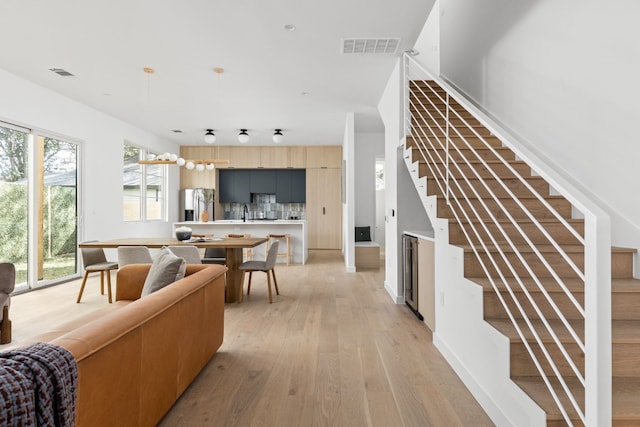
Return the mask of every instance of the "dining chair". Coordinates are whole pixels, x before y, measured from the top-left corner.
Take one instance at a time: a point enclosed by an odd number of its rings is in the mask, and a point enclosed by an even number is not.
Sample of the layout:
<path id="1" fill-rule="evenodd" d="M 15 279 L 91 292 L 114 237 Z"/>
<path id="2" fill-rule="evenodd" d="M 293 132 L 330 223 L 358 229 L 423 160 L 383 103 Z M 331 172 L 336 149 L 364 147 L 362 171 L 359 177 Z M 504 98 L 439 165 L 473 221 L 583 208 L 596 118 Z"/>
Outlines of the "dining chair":
<path id="1" fill-rule="evenodd" d="M 168 246 L 168 249 L 176 256 L 184 258 L 187 264 L 201 264 L 202 262 L 200 256 L 199 249 L 194 246 L 183 246 L 178 245 L 174 246 Z"/>
<path id="2" fill-rule="evenodd" d="M 2 262 L 4 263 L 0 263 L 0 307 L 2 311 L 0 313 L 0 344 L 6 344 L 11 342 L 12 333 L 11 322 L 9 318 L 9 311 L 11 300 L 11 294 L 15 288 L 15 264 Z"/>
<path id="3" fill-rule="evenodd" d="M 291 261 L 291 253 L 290 234 L 267 234 L 267 239 L 266 251 L 268 251 L 270 246 L 275 241 L 283 241 L 286 246 L 286 251 L 278 252 L 276 258 L 284 257 L 286 261 L 287 266 L 289 266 Z"/>
<path id="4" fill-rule="evenodd" d="M 107 277 L 108 295 L 108 300 L 110 304 L 112 301 L 111 276 L 111 270 L 118 270 L 118 262 L 108 262 L 103 248 L 81 248 L 81 253 L 85 272 L 76 303 L 80 303 L 89 273 L 100 272 L 101 295 L 102 293 L 104 296 L 104 278 L 105 272 Z M 96 240 L 84 242 L 87 243 L 96 242 L 94 241 Z"/>
<path id="5" fill-rule="evenodd" d="M 118 266 L 121 267 L 131 264 L 151 264 L 153 261 L 151 254 L 148 247 L 144 246 L 119 246 L 117 249 L 118 262 Z"/>
<path id="6" fill-rule="evenodd" d="M 200 260 L 204 264 L 222 264 L 222 265 L 226 264 L 226 248 L 206 248 L 205 250 L 204 257 Z"/>
<path id="7" fill-rule="evenodd" d="M 249 295 L 251 286 L 252 273 L 256 271 L 261 271 L 267 274 L 268 291 L 269 297 L 269 302 L 272 303 L 271 275 L 273 277 L 273 281 L 275 286 L 276 294 L 279 295 L 279 291 L 274 269 L 277 257 L 279 241 L 274 241 L 270 247 L 265 261 L 247 261 L 241 264 L 238 269 L 242 271 L 242 274 L 240 284 L 240 294 L 237 302 L 242 302 L 243 296 L 243 289 L 245 273 L 249 271 L 249 278 L 247 290 L 247 295 Z"/>

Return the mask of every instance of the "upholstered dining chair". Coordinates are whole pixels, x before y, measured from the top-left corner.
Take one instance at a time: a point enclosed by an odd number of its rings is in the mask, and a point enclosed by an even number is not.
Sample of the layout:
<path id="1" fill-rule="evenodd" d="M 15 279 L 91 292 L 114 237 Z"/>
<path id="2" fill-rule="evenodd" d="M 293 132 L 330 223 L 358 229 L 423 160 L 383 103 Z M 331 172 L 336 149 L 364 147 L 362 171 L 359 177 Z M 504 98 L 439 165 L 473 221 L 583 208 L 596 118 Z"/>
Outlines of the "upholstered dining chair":
<path id="1" fill-rule="evenodd" d="M 226 248 L 206 248 L 205 251 L 204 256 L 201 260 L 203 264 L 226 264 Z"/>
<path id="2" fill-rule="evenodd" d="M 187 264 L 201 264 L 202 262 L 200 256 L 199 249 L 194 246 L 184 246 L 177 245 L 173 246 L 168 246 L 168 249 L 175 255 L 184 258 Z"/>
<path id="3" fill-rule="evenodd" d="M 0 263 L 0 344 L 6 344 L 11 342 L 12 336 L 11 322 L 9 318 L 9 311 L 11 300 L 11 294 L 15 288 L 15 266 L 11 263 Z"/>
<path id="4" fill-rule="evenodd" d="M 104 277 L 106 272 L 108 291 L 108 300 L 110 304 L 112 301 L 111 276 L 111 270 L 118 270 L 118 262 L 108 262 L 103 248 L 81 248 L 81 253 L 85 272 L 76 303 L 80 303 L 89 273 L 100 272 L 101 294 L 104 294 Z M 94 242 L 96 240 L 84 242 L 87 243 Z"/>
<path id="5" fill-rule="evenodd" d="M 151 254 L 149 250 L 146 246 L 119 246 L 117 249 L 118 262 L 118 266 L 121 267 L 131 264 L 151 264 L 153 261 Z"/>
<path id="6" fill-rule="evenodd" d="M 279 295 L 279 291 L 274 269 L 276 263 L 279 241 L 274 241 L 271 245 L 267 254 L 265 261 L 247 261 L 241 264 L 238 269 L 242 271 L 240 294 L 237 302 L 242 302 L 243 296 L 243 289 L 245 273 L 249 271 L 249 278 L 247 290 L 247 295 L 249 295 L 251 286 L 252 273 L 256 271 L 261 271 L 267 274 L 268 291 L 269 297 L 269 302 L 272 303 L 271 275 L 273 277 L 273 281 L 275 286 L 276 294 Z"/>

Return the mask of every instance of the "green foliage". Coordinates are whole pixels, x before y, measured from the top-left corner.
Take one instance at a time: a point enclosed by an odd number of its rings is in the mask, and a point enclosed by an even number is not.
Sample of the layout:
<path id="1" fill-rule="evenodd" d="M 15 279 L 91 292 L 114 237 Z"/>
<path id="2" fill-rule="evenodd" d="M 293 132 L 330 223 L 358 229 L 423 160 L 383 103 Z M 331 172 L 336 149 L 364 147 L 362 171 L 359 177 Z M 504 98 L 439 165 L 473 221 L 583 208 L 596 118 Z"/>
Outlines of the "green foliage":
<path id="1" fill-rule="evenodd" d="M 74 187 L 47 187 L 45 191 L 44 206 L 44 239 L 45 257 L 54 257 L 65 254 L 74 254 L 76 250 L 76 191 Z M 0 183 L 0 246 L 0 259 L 9 262 L 25 262 L 27 258 L 27 239 L 28 227 L 27 190 L 26 185 Z"/>
<path id="2" fill-rule="evenodd" d="M 76 248 L 76 189 L 73 187 L 49 187 L 50 203 L 45 204 L 44 219 L 45 217 L 44 234 L 44 239 L 45 257 L 53 257 L 64 254 L 71 254 L 75 252 Z"/>
<path id="3" fill-rule="evenodd" d="M 26 185 L 0 183 L 0 260 L 7 262 L 15 262 L 27 259 L 27 227 L 28 223 L 27 204 L 27 190 Z"/>
<path id="4" fill-rule="evenodd" d="M 0 126 L 0 177 L 3 181 L 14 182 L 26 178 L 27 151 L 27 133 Z"/>

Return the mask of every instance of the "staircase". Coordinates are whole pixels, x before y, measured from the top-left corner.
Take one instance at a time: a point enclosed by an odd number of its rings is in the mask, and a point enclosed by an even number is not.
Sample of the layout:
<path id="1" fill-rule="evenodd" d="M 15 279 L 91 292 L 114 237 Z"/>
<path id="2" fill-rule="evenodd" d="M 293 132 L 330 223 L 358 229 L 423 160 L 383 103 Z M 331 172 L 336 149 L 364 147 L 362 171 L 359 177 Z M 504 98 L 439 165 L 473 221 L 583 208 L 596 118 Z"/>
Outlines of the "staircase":
<path id="1" fill-rule="evenodd" d="M 592 424 L 585 420 L 585 293 L 585 221 L 574 217 L 571 203 L 563 196 L 552 194 L 549 183 L 535 173 L 471 114 L 431 80 L 411 80 L 408 106 L 411 116 L 405 143 L 420 177 L 426 177 L 426 195 L 437 197 L 437 216 L 449 220 L 449 243 L 464 249 L 464 276 L 483 288 L 484 320 L 510 339 L 510 372 L 512 380 L 528 394 L 547 414 L 547 426 Z M 613 247 L 611 251 L 612 401 L 612 426 L 640 426 L 640 280 L 633 278 L 633 250 Z"/>

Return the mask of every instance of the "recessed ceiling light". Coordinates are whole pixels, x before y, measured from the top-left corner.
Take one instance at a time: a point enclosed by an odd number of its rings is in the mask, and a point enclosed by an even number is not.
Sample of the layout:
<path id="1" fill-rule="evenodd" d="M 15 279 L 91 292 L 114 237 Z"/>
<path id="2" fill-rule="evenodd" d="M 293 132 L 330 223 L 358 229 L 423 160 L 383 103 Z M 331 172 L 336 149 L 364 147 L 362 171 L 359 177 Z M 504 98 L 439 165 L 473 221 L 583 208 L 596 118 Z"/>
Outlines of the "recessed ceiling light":
<path id="1" fill-rule="evenodd" d="M 171 129 L 171 132 L 176 133 L 182 133 L 182 130 L 177 129 L 173 129 L 172 131 Z"/>
<path id="2" fill-rule="evenodd" d="M 296 30 L 296 26 L 293 24 L 285 24 L 283 27 L 284 30 L 290 32 L 294 32 Z"/>
<path id="3" fill-rule="evenodd" d="M 303 91 L 299 94 L 302 96 L 305 96 L 309 94 L 309 92 Z"/>
<path id="4" fill-rule="evenodd" d="M 213 68 L 213 71 L 218 74 L 221 74 L 225 72 L 224 68 L 220 67 L 217 67 Z"/>
<path id="5" fill-rule="evenodd" d="M 143 70 L 146 74 L 151 74 L 155 73 L 155 70 L 152 68 L 148 67 L 144 67 Z"/>

